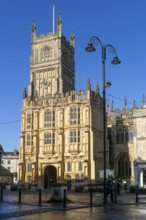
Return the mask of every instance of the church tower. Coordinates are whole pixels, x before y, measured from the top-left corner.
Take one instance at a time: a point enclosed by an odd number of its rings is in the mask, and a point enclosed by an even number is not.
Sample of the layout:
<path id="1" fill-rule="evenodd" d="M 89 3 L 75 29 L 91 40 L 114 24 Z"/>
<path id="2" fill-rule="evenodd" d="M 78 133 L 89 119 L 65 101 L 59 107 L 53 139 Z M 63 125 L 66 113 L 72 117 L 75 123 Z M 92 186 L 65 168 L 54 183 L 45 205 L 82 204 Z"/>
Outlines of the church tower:
<path id="1" fill-rule="evenodd" d="M 31 42 L 30 75 L 30 82 L 28 92 L 28 97 L 34 98 L 38 96 L 41 97 L 47 95 L 55 96 L 55 94 L 68 92 L 75 89 L 74 56 L 74 43 L 75 39 L 73 34 L 71 35 L 70 42 L 67 41 L 65 37 L 62 36 L 62 21 L 59 13 L 57 23 L 57 30 L 55 34 L 50 33 L 46 35 L 42 35 L 38 37 L 36 35 L 36 26 L 34 21 L 32 25 L 31 36 Z"/>
<path id="2" fill-rule="evenodd" d="M 74 53 L 75 37 L 72 31 L 69 42 L 62 34 L 62 22 L 60 14 L 58 15 L 56 32 L 45 35 L 41 35 L 37 38 L 36 25 L 34 21 L 32 25 L 31 36 L 30 78 L 28 89 L 24 89 L 22 100 L 22 114 L 21 125 L 20 148 L 19 183 L 34 183 L 45 188 L 50 187 L 53 183 L 71 181 L 73 182 L 80 181 L 90 182 L 98 179 L 98 170 L 102 168 L 103 158 L 102 150 L 103 130 L 101 121 L 102 119 L 102 99 L 99 93 L 99 89 L 96 87 L 95 91 L 91 91 L 91 83 L 88 79 L 86 91 L 79 91 L 79 95 L 75 90 L 75 74 Z"/>

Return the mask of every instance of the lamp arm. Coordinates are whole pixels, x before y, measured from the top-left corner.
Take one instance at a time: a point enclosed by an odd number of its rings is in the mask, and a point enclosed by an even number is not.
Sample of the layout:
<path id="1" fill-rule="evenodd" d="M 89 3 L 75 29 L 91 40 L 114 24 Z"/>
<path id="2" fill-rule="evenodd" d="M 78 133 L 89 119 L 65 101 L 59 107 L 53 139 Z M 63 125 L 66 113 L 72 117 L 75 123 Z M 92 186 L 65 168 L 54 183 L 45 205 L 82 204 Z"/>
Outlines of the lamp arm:
<path id="1" fill-rule="evenodd" d="M 113 53 L 113 55 L 114 53 L 116 58 L 117 56 L 117 54 L 115 49 L 111 44 L 107 44 L 105 47 L 106 49 L 109 48 L 109 52 Z"/>
<path id="2" fill-rule="evenodd" d="M 101 46 L 102 47 L 103 46 L 101 40 L 96 36 L 92 36 L 90 39 L 90 43 L 98 45 L 99 43 Z"/>

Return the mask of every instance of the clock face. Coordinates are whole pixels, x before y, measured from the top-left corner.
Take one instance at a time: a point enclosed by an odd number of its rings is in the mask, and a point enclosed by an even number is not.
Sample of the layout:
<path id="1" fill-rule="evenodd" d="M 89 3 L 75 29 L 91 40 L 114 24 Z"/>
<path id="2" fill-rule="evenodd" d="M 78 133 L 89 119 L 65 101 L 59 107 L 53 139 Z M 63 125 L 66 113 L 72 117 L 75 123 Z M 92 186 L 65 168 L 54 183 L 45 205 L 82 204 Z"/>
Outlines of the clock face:
<path id="1" fill-rule="evenodd" d="M 48 86 L 48 81 L 45 79 L 43 82 L 43 86 L 46 87 Z"/>

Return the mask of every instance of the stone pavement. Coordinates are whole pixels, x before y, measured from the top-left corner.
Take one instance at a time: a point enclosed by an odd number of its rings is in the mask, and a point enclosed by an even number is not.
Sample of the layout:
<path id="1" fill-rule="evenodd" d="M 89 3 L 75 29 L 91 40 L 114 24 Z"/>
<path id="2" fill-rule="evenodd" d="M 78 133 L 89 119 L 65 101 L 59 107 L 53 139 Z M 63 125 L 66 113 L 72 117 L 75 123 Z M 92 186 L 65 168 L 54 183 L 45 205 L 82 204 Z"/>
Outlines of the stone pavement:
<path id="1" fill-rule="evenodd" d="M 6 219 L 17 220 L 22 219 L 26 220 L 33 219 L 37 220 L 50 219 L 61 220 L 59 219 L 70 220 L 80 220 L 84 219 L 85 220 L 112 219 L 112 220 L 117 219 L 122 219 L 126 220 L 133 219 L 146 219 L 146 195 L 139 195 L 139 202 L 140 203 L 136 204 L 136 199 L 134 194 L 127 193 L 124 195 L 117 197 L 117 204 L 113 203 L 112 205 L 110 202 L 110 198 L 108 198 L 108 205 L 102 205 L 103 193 L 93 193 L 93 206 L 90 205 L 90 197 L 89 193 L 82 193 L 68 192 L 67 197 L 72 201 L 67 204 L 65 209 L 62 203 L 53 203 L 51 204 L 46 202 L 50 197 L 50 192 L 46 190 L 42 191 L 42 203 L 43 204 L 39 205 L 38 198 L 38 192 L 34 192 L 24 191 L 22 192 L 22 196 L 21 203 L 18 202 L 18 193 L 16 190 L 15 192 L 8 190 L 4 190 L 3 197 L 3 202 L 0 202 L 0 219 Z"/>

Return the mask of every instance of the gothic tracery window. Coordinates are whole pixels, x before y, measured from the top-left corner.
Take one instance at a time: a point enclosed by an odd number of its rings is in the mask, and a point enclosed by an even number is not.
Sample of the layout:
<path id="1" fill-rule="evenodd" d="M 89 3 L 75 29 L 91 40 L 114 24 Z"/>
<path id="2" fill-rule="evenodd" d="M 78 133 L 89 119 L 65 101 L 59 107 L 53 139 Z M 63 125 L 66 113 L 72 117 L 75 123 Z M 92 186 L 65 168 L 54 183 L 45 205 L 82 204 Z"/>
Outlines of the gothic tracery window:
<path id="1" fill-rule="evenodd" d="M 46 132 L 44 135 L 44 143 L 45 145 L 50 144 L 55 144 L 55 133 L 51 134 L 50 132 Z"/>
<path id="2" fill-rule="evenodd" d="M 28 132 L 27 136 L 26 145 L 29 146 L 31 145 L 31 136 Z"/>
<path id="3" fill-rule="evenodd" d="M 54 127 L 55 125 L 55 111 L 53 110 L 54 111 L 48 110 L 46 112 L 45 110 L 44 117 L 44 127 Z"/>
<path id="4" fill-rule="evenodd" d="M 128 131 L 127 129 L 117 129 L 116 132 L 116 142 L 119 143 L 124 143 L 128 142 L 129 138 Z"/>
<path id="5" fill-rule="evenodd" d="M 122 154 L 118 159 L 118 176 L 121 177 L 127 177 L 131 176 L 131 162 L 128 154 L 124 153 L 126 154 Z"/>
<path id="6" fill-rule="evenodd" d="M 30 129 L 32 126 L 32 114 L 31 113 L 27 113 L 27 120 L 26 118 L 27 129 Z"/>
<path id="7" fill-rule="evenodd" d="M 41 51 L 41 61 L 44 62 L 50 60 L 52 55 L 51 50 L 51 48 L 46 46 L 42 48 Z"/>
<path id="8" fill-rule="evenodd" d="M 70 143 L 75 143 L 80 142 L 80 131 L 76 130 L 71 130 L 70 133 Z"/>
<path id="9" fill-rule="evenodd" d="M 32 165 L 33 164 L 29 163 L 25 166 L 27 166 L 27 172 L 31 172 L 32 170 Z"/>
<path id="10" fill-rule="evenodd" d="M 80 108 L 76 107 L 71 107 L 70 110 L 70 123 L 71 125 L 76 124 L 80 124 Z"/>

